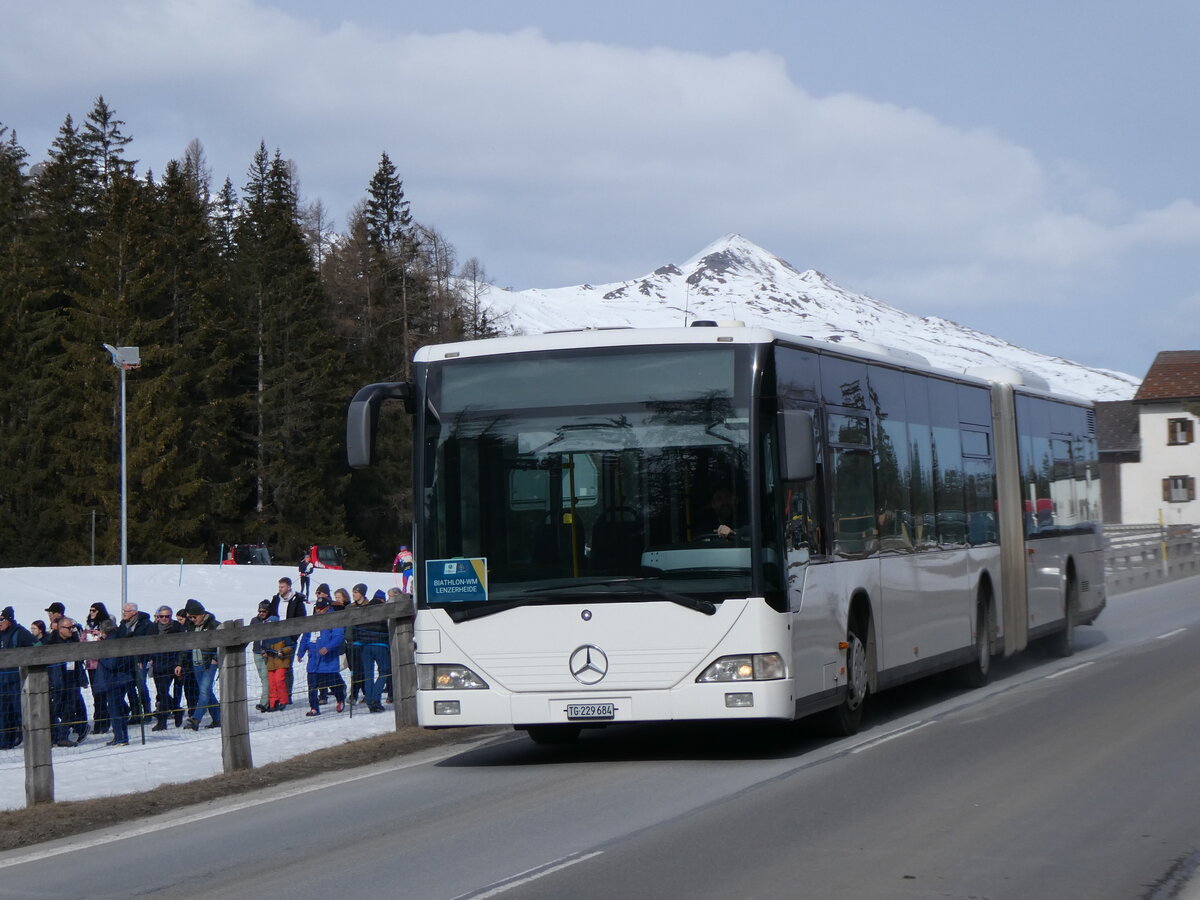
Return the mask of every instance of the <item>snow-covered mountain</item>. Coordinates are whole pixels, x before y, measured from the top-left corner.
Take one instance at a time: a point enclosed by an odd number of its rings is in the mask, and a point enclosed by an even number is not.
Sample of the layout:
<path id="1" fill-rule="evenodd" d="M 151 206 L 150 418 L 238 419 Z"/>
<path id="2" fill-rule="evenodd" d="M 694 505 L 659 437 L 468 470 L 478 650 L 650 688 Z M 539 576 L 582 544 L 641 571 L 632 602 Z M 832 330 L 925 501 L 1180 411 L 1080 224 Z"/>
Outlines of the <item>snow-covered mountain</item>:
<path id="1" fill-rule="evenodd" d="M 867 296 L 845 291 L 816 270 L 802 271 L 740 236 L 732 234 L 720 239 L 680 266 L 668 264 L 643 277 L 619 283 L 510 292 L 493 287 L 484 301 L 491 317 L 508 331 L 520 333 L 607 326 L 657 327 L 680 325 L 699 319 L 734 320 L 820 340 L 876 343 L 919 354 L 936 367 L 958 372 L 977 366 L 1016 368 L 1042 376 L 1055 391 L 1096 400 L 1121 400 L 1133 397 L 1140 380 L 1124 373 L 1090 367 L 1030 351 L 939 317 L 916 317 Z"/>

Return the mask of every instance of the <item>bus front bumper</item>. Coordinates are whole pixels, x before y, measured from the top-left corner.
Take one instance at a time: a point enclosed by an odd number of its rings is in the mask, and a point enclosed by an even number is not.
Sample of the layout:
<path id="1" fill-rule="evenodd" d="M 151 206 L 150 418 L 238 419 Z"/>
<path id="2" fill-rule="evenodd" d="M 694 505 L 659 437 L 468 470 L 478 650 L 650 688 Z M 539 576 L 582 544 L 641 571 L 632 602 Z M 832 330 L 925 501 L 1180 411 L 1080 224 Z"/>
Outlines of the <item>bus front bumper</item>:
<path id="1" fill-rule="evenodd" d="M 463 690 L 417 690 L 418 720 L 420 725 L 433 728 L 504 724 L 523 725 L 568 723 L 597 724 L 683 720 L 746 719 L 793 719 L 796 710 L 792 679 L 691 684 L 667 690 L 629 690 L 538 693 L 511 693 L 493 689 Z"/>

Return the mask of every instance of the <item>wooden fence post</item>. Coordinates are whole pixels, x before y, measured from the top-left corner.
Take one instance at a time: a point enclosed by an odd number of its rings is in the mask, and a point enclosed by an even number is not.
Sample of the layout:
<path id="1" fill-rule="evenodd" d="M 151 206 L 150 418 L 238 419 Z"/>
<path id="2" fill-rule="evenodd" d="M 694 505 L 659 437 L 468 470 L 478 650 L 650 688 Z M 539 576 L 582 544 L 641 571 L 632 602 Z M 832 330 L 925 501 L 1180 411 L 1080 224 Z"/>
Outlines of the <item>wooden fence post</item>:
<path id="1" fill-rule="evenodd" d="M 21 701 L 24 751 L 26 806 L 54 802 L 54 779 L 52 759 L 50 691 L 47 666 L 33 666 L 22 666 L 20 670 L 23 686 Z"/>
<path id="2" fill-rule="evenodd" d="M 220 672 L 219 679 L 223 770 L 227 774 L 241 770 L 253 768 L 247 702 L 246 643 L 219 648 Z M 225 625 L 241 625 L 242 621 L 236 620 Z"/>
<path id="3" fill-rule="evenodd" d="M 407 606 L 403 615 L 389 620 L 395 720 L 397 730 L 417 724 L 416 703 L 416 670 L 414 660 L 413 631 L 413 613 L 412 600 L 397 601 Z"/>

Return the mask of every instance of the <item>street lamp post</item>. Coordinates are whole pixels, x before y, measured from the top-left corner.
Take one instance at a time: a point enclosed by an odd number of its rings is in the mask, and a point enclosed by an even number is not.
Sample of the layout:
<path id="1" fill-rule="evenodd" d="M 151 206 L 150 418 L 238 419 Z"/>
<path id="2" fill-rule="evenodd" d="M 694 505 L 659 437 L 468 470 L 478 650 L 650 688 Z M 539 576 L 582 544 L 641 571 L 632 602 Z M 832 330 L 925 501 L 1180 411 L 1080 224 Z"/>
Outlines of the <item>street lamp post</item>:
<path id="1" fill-rule="evenodd" d="M 140 367 L 140 352 L 138 347 L 114 347 L 106 343 L 103 347 L 110 353 L 113 364 L 120 370 L 120 545 L 121 567 L 121 603 L 123 608 L 128 599 L 127 556 L 127 498 L 126 433 L 126 389 L 125 380 L 126 370 Z"/>

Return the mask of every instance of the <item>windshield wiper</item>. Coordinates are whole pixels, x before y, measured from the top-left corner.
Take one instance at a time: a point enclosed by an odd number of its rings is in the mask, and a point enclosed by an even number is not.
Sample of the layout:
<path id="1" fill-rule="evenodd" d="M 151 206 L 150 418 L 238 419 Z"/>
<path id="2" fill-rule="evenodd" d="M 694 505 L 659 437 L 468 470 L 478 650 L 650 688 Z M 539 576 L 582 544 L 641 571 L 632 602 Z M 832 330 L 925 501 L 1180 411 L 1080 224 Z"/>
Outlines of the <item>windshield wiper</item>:
<path id="1" fill-rule="evenodd" d="M 555 590 L 531 590 L 507 599 L 482 603 L 478 605 L 462 607 L 452 606 L 433 607 L 444 609 L 453 621 L 460 622 L 483 617 L 521 607 L 561 601 L 567 602 L 579 599 L 600 599 L 623 595 L 623 592 L 617 593 L 610 591 L 575 591 L 568 588 Z"/>
<path id="2" fill-rule="evenodd" d="M 528 605 L 536 605 L 546 602 L 570 602 L 580 600 L 622 600 L 627 598 L 648 595 L 658 597 L 707 615 L 714 615 L 718 609 L 714 602 L 651 586 L 640 585 L 630 590 L 587 590 L 610 582 L 602 582 L 598 584 L 582 585 L 578 588 L 564 587 L 556 589 L 532 589 L 516 597 L 464 608 L 441 606 L 455 623 L 474 619 Z M 617 581 L 611 583 L 622 584 L 627 582 Z"/>
<path id="3" fill-rule="evenodd" d="M 581 591 L 570 590 L 570 599 L 585 598 L 599 599 L 617 597 L 635 597 L 641 595 L 650 595 L 660 597 L 690 609 L 709 615 L 715 614 L 717 607 L 712 601 L 691 597 L 687 595 L 644 584 L 631 585 L 627 578 L 610 582 L 603 582 L 591 585 L 606 584 L 629 584 L 628 589 L 616 591 Z M 554 592 L 534 592 L 535 597 L 553 596 Z"/>

